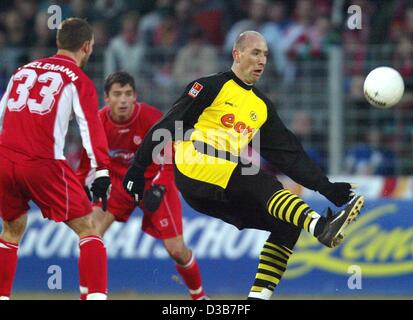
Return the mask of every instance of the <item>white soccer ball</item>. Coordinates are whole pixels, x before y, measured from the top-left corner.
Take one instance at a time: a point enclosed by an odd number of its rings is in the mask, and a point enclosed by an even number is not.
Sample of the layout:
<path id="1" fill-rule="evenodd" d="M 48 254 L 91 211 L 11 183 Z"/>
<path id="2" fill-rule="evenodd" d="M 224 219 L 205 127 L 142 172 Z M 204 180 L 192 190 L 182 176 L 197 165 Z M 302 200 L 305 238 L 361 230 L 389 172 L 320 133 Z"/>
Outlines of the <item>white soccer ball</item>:
<path id="1" fill-rule="evenodd" d="M 391 67 L 378 67 L 371 71 L 366 78 L 364 82 L 364 94 L 368 102 L 372 105 L 379 108 L 388 108 L 393 106 L 399 102 L 403 95 L 404 91 L 404 82 L 399 72 Z"/>

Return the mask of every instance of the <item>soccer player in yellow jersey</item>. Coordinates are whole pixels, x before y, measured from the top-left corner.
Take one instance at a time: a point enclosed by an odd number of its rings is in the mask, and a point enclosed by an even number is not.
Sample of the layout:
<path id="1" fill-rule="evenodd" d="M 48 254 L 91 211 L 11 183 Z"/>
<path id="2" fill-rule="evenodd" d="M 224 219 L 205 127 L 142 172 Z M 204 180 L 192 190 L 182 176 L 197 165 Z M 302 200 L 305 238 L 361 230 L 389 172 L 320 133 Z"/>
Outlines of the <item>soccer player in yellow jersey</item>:
<path id="1" fill-rule="evenodd" d="M 258 270 L 249 294 L 249 299 L 269 299 L 287 267 L 288 261 L 302 229 L 312 234 L 325 246 L 334 247 L 342 241 L 344 230 L 358 215 L 364 202 L 363 197 L 354 195 L 351 184 L 342 182 L 332 183 L 308 156 L 293 133 L 287 129 L 280 119 L 272 102 L 254 86 L 263 73 L 267 61 L 268 47 L 262 35 L 254 31 L 247 31 L 240 34 L 233 47 L 233 64 L 231 70 L 198 79 L 190 83 L 169 112 L 148 132 L 125 177 L 123 187 L 138 201 L 142 200 L 144 187 L 144 172 L 159 148 L 159 135 L 164 135 L 164 140 L 168 140 L 166 132 L 171 132 L 170 139 L 174 139 L 175 156 L 174 161 L 176 183 L 185 199 L 195 210 L 220 219 L 241 229 L 250 228 L 265 230 L 271 233 L 260 254 Z M 313 210 L 301 199 L 283 187 L 276 177 L 251 164 L 246 164 L 240 157 L 241 151 L 258 138 L 261 156 L 291 178 L 305 187 L 319 192 L 337 206 L 345 206 L 335 214 L 328 208 L 324 217 Z"/>

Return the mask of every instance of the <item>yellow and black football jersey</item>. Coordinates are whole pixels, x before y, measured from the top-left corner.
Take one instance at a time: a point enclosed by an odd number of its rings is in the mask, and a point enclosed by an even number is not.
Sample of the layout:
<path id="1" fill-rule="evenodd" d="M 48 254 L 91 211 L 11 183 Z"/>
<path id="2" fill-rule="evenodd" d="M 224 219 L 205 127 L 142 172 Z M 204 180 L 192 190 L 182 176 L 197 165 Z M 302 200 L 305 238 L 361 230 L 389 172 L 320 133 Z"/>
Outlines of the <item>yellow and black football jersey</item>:
<path id="1" fill-rule="evenodd" d="M 151 137 L 157 129 L 166 129 L 173 134 L 173 138 L 175 142 L 175 164 L 180 173 L 192 179 L 215 185 L 225 189 L 236 166 L 241 152 L 259 131 L 259 154 L 269 162 L 298 182 L 311 189 L 316 190 L 321 180 L 327 179 L 319 168 L 305 153 L 300 143 L 292 132 L 287 129 L 280 119 L 272 102 L 254 86 L 245 84 L 231 71 L 227 71 L 198 79 L 190 83 L 171 109 L 148 133 L 135 158 L 136 164 L 145 167 L 152 161 L 152 151 L 159 142 Z"/>

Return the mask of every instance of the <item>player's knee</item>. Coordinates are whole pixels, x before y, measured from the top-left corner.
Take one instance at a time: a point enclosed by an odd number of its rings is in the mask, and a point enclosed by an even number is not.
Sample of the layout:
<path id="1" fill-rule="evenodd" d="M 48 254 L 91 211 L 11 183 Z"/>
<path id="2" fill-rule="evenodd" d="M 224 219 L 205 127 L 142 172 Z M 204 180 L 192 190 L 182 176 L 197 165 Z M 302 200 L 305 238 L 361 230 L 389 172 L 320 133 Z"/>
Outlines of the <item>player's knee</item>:
<path id="1" fill-rule="evenodd" d="M 13 243 L 19 243 L 21 240 L 25 231 L 26 225 L 25 223 L 12 223 L 4 221 L 3 224 L 3 229 L 1 234 L 1 238 L 5 241 Z"/>
<path id="2" fill-rule="evenodd" d="M 91 217 L 89 217 L 83 221 L 79 226 L 79 230 L 78 235 L 81 237 L 94 234 L 98 235 L 99 232 L 98 231 L 94 221 Z"/>
<path id="3" fill-rule="evenodd" d="M 191 253 L 189 249 L 183 244 L 185 243 L 176 243 L 172 244 L 164 245 L 168 253 L 173 260 L 177 263 L 181 265 L 183 265 L 187 263 L 190 258 Z"/>
<path id="4" fill-rule="evenodd" d="M 92 215 L 88 215 L 83 217 L 74 219 L 67 222 L 66 222 L 69 227 L 80 237 L 82 237 L 90 235 L 99 235 L 98 231 L 92 218 Z"/>

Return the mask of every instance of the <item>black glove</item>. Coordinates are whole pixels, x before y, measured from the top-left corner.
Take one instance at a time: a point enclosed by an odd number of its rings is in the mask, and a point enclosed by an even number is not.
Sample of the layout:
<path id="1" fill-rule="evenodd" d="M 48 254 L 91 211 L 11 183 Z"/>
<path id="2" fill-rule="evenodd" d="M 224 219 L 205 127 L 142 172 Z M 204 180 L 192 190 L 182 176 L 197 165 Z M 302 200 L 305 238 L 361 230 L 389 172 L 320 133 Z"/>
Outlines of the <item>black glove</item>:
<path id="1" fill-rule="evenodd" d="M 160 205 L 165 191 L 165 187 L 162 185 L 153 185 L 152 187 L 144 192 L 143 199 L 143 206 L 151 212 L 155 212 L 158 209 Z"/>
<path id="2" fill-rule="evenodd" d="M 353 196 L 355 195 L 352 189 L 356 187 L 349 183 L 339 182 L 333 183 L 329 182 L 324 184 L 318 191 L 338 207 L 343 205 L 350 201 Z"/>
<path id="3" fill-rule="evenodd" d="M 100 198 L 102 201 L 102 210 L 106 212 L 107 204 L 107 199 L 109 195 L 110 191 L 111 183 L 108 170 L 100 170 L 96 172 L 96 177 L 91 187 L 91 191 L 93 195 L 93 202 L 97 202 Z"/>
<path id="4" fill-rule="evenodd" d="M 143 197 L 144 188 L 145 180 L 144 176 L 145 168 L 133 164 L 127 171 L 122 184 L 124 189 L 132 196 L 134 197 L 136 203 L 139 204 Z"/>

